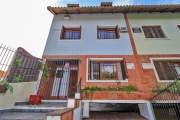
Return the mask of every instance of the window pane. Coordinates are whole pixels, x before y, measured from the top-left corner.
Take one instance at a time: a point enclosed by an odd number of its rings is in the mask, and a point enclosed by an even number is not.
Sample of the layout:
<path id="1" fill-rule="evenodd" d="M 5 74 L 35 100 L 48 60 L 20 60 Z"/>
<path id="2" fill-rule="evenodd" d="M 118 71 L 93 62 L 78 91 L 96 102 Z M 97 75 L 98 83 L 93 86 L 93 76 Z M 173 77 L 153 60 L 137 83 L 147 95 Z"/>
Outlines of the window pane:
<path id="1" fill-rule="evenodd" d="M 105 39 L 106 37 L 106 31 L 104 30 L 99 30 L 99 38 L 101 39 Z"/>
<path id="2" fill-rule="evenodd" d="M 108 38 L 111 39 L 115 38 L 115 32 L 113 31 L 108 31 L 107 34 Z"/>
<path id="3" fill-rule="evenodd" d="M 178 76 L 176 77 L 180 77 L 180 64 L 177 63 L 173 65 L 175 69 Z"/>
<path id="4" fill-rule="evenodd" d="M 146 27 L 142 27 L 146 38 L 165 38 L 165 36 L 160 26 L 150 26 Z"/>
<path id="5" fill-rule="evenodd" d="M 72 31 L 68 30 L 66 30 L 65 33 L 65 37 L 66 39 L 70 39 L 71 37 Z"/>
<path id="6" fill-rule="evenodd" d="M 80 38 L 80 35 L 79 31 L 74 31 L 73 33 L 73 37 L 71 38 L 78 39 Z"/>
<path id="7" fill-rule="evenodd" d="M 107 63 L 103 63 L 101 67 L 102 69 L 102 78 L 116 78 L 117 74 L 116 76 L 116 70 L 117 72 L 116 68 L 116 64 Z"/>

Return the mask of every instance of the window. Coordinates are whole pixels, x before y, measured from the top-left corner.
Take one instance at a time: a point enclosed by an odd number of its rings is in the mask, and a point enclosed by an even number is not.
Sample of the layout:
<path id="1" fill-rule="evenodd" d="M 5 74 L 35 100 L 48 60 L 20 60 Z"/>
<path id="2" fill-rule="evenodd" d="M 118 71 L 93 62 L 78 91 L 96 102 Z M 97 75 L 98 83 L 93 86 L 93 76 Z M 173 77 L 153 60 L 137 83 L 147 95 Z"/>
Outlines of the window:
<path id="1" fill-rule="evenodd" d="M 88 78 L 90 80 L 124 80 L 129 77 L 128 76 L 126 65 L 125 59 L 124 59 L 120 61 L 96 61 L 92 60 L 92 62 L 90 59 L 89 63 Z"/>
<path id="2" fill-rule="evenodd" d="M 81 39 L 81 26 L 78 28 L 66 28 L 63 26 L 62 26 L 60 39 Z"/>
<path id="3" fill-rule="evenodd" d="M 177 25 L 177 26 L 179 29 L 180 31 L 180 25 Z"/>
<path id="4" fill-rule="evenodd" d="M 159 77 L 159 80 L 175 80 L 175 79 L 180 77 L 180 61 L 175 61 L 169 60 L 171 61 L 153 61 L 155 68 Z"/>
<path id="5" fill-rule="evenodd" d="M 119 32 L 120 33 L 118 25 L 115 27 L 108 27 L 110 28 L 106 27 L 101 27 L 97 26 L 97 39 L 119 39 L 120 36 Z"/>
<path id="6" fill-rule="evenodd" d="M 161 28 L 161 26 L 143 26 L 142 28 L 144 32 L 146 38 L 166 38 L 166 37 Z"/>

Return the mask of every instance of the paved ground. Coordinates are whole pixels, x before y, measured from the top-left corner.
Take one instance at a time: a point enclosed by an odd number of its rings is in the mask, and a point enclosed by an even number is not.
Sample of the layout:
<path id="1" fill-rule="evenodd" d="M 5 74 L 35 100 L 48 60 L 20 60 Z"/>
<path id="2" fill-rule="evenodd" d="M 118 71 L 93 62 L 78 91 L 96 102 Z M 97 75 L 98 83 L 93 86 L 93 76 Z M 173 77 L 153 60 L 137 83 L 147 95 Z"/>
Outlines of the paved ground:
<path id="1" fill-rule="evenodd" d="M 83 120 L 148 120 L 139 114 L 134 112 L 106 112 L 100 111 L 102 112 L 90 112 L 90 118 L 86 119 Z"/>
<path id="2" fill-rule="evenodd" d="M 46 115 L 45 114 L 47 113 L 28 113 L 14 112 L 8 112 L 0 114 L 0 120 L 11 120 L 9 119 L 14 120 L 46 120 Z"/>

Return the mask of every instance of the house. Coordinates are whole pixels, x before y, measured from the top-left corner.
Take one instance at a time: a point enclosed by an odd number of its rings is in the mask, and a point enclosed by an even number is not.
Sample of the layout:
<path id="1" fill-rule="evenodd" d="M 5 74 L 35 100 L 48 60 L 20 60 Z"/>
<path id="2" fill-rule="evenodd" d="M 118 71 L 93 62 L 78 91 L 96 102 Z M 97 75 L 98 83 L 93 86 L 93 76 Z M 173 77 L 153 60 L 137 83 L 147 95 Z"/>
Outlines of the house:
<path id="1" fill-rule="evenodd" d="M 168 118 L 171 119 L 177 119 L 180 114 L 178 102 L 180 98 L 179 91 L 179 85 L 177 81 L 171 84 L 175 79 L 179 80 L 180 70 L 179 36 L 180 28 L 180 5 L 154 5 L 112 6 L 112 2 L 103 2 L 98 6 L 79 6 L 79 4 L 68 4 L 67 7 L 54 7 L 48 6 L 47 8 L 54 16 L 42 58 L 47 62 L 45 66 L 48 70 L 43 73 L 41 82 L 37 85 L 33 82 L 33 88 L 37 86 L 38 92 L 33 89 L 33 93 L 44 96 L 42 97 L 48 101 L 60 101 L 67 100 L 67 108 L 63 108 L 64 116 L 62 116 L 62 111 L 56 111 L 48 114 L 48 120 L 53 119 L 54 114 L 59 119 L 76 119 L 78 120 L 82 118 L 86 120 L 91 119 L 96 119 L 96 116 L 105 117 L 109 119 L 126 117 L 127 118 L 146 119 L 151 120 Z M 153 92 L 154 88 L 159 88 L 160 93 Z M 124 111 L 126 114 L 119 114 Z"/>
<path id="2" fill-rule="evenodd" d="M 68 4 L 67 7 L 46 7 L 54 16 L 44 51 L 43 56 L 51 66 L 55 65 L 55 72 L 52 80 L 56 82 L 48 83 L 52 91 L 48 93 L 47 98 L 50 99 L 67 99 L 74 98 L 76 85 L 81 81 L 81 88 L 92 87 L 98 87 L 102 89 L 106 88 L 106 90 L 94 91 L 92 95 L 88 96 L 81 96 L 81 106 L 83 109 L 83 118 L 89 118 L 92 111 L 138 111 L 141 115 L 150 120 L 154 120 L 154 114 L 149 99 L 153 96 L 152 89 L 157 87 L 158 83 L 168 83 L 179 78 L 180 72 L 180 49 L 179 44 L 180 22 L 180 5 L 162 5 L 118 6 L 112 6 L 112 2 L 103 2 L 98 6 L 84 6 L 80 7 L 79 4 Z M 118 86 L 133 86 L 139 90 L 129 93 L 110 90 Z M 43 90 L 39 92 L 43 95 Z"/>

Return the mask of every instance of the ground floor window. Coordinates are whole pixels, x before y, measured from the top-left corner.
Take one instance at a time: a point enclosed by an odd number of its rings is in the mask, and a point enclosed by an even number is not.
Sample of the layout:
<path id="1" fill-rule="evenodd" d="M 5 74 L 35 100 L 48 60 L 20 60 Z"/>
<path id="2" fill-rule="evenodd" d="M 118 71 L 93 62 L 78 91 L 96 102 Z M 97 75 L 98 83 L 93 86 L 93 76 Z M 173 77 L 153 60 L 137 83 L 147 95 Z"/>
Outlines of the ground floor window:
<path id="1" fill-rule="evenodd" d="M 174 80 L 180 77 L 180 60 L 154 60 L 153 63 L 154 63 L 155 69 L 159 78 L 159 80 Z"/>
<path id="2" fill-rule="evenodd" d="M 123 60 L 111 60 L 113 61 L 109 60 L 89 60 L 88 67 L 89 67 L 88 70 L 88 79 L 91 80 L 125 80 L 128 76 L 126 65 L 125 59 L 121 59 Z"/>

